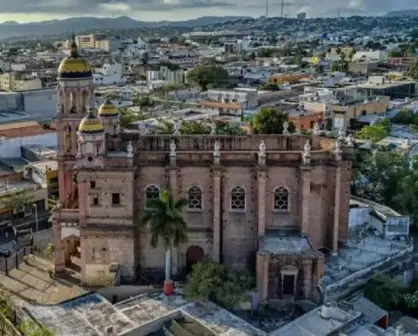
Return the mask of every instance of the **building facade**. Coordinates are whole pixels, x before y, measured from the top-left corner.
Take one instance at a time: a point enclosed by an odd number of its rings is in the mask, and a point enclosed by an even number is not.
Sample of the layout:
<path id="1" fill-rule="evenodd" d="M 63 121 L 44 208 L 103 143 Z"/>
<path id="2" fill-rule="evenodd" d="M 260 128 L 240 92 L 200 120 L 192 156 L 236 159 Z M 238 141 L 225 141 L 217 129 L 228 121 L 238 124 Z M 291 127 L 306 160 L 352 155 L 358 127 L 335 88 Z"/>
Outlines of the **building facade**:
<path id="1" fill-rule="evenodd" d="M 58 92 L 58 131 L 59 191 L 60 203 L 52 215 L 55 249 L 55 272 L 63 272 L 77 257 L 80 264 L 82 282 L 97 283 L 97 278 L 110 276 L 109 266 L 119 265 L 123 278 L 133 281 L 163 274 L 165 255 L 164 247 L 151 248 L 148 232 L 138 229 L 138 223 L 152 200 L 158 197 L 162 188 L 169 187 L 176 198 L 183 197 L 188 201 L 184 214 L 189 230 L 189 242 L 172 250 L 172 271 L 174 278 L 184 276 L 194 263 L 205 258 L 223 262 L 228 268 L 257 269 L 257 283 L 261 298 L 291 297 L 311 298 L 324 271 L 324 256 L 319 250 L 324 248 L 337 252 L 339 242 L 347 239 L 352 149 L 346 145 L 342 136 L 336 141 L 315 136 L 310 138 L 299 135 L 229 136 L 208 135 L 198 136 L 150 136 L 121 132 L 117 110 L 106 102 L 97 113 L 89 109 L 93 91 L 92 74 L 84 63 L 75 69 L 74 63 L 82 63 L 74 47 L 73 56 L 64 61 L 60 68 Z"/>

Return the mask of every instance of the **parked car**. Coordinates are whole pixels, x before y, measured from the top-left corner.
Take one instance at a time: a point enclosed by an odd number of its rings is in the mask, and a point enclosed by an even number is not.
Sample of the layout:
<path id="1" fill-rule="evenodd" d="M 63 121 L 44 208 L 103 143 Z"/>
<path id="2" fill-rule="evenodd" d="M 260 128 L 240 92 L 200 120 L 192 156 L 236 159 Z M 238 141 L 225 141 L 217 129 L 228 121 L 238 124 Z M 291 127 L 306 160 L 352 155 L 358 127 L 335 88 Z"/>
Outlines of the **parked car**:
<path id="1" fill-rule="evenodd" d="M 11 256 L 11 251 L 9 249 L 1 248 L 0 249 L 0 257 L 7 258 Z"/>

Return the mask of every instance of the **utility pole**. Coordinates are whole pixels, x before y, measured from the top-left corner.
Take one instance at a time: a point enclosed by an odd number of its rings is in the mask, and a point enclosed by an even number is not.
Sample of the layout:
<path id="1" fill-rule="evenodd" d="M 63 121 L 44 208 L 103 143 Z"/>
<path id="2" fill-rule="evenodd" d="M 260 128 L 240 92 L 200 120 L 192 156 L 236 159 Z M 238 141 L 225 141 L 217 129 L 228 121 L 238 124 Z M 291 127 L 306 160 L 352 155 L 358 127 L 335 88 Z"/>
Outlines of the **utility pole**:
<path id="1" fill-rule="evenodd" d="M 281 18 L 285 17 L 284 16 L 284 0 L 281 0 Z"/>
<path id="2" fill-rule="evenodd" d="M 268 18 L 269 12 L 269 0 L 266 0 L 266 10 L 265 17 Z"/>

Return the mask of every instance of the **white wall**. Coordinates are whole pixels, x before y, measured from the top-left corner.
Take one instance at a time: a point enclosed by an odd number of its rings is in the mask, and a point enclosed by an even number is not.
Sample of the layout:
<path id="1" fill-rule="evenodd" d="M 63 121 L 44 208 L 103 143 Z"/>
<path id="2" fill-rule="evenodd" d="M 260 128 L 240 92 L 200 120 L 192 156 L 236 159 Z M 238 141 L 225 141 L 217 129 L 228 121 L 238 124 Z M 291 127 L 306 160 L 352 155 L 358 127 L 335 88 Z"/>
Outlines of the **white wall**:
<path id="1" fill-rule="evenodd" d="M 0 140 L 0 156 L 6 158 L 17 157 L 21 157 L 21 146 L 32 145 L 39 145 L 42 147 L 57 147 L 57 136 L 56 132 L 51 132 L 49 133 L 32 136 L 16 138 L 4 139 Z"/>
<path id="2" fill-rule="evenodd" d="M 363 226 L 368 224 L 370 220 L 370 209 L 368 208 L 351 208 L 349 211 L 349 229 L 354 228 L 359 226 Z"/>

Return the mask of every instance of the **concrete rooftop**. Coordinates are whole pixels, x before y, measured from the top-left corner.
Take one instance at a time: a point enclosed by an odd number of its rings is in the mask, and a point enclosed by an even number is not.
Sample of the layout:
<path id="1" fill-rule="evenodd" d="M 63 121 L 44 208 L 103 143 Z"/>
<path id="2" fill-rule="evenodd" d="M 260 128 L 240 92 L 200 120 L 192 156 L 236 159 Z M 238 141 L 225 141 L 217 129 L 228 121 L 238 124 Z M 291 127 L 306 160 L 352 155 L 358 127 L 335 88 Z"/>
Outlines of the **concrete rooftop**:
<path id="1" fill-rule="evenodd" d="M 204 304 L 186 302 L 182 295 L 175 295 L 169 298 L 165 297 L 162 293 L 144 294 L 113 305 L 97 293 L 90 293 L 74 299 L 66 301 L 56 305 L 33 305 L 26 307 L 30 314 L 36 319 L 47 326 L 58 335 L 67 336 L 93 336 L 104 335 L 106 327 L 113 326 L 113 335 L 125 335 L 136 330 L 140 331 L 142 327 L 149 326 L 151 322 L 161 321 L 161 325 L 165 321 L 183 316 L 193 319 L 215 334 L 221 336 L 265 336 L 264 332 L 257 329 L 241 319 L 212 303 Z"/>

